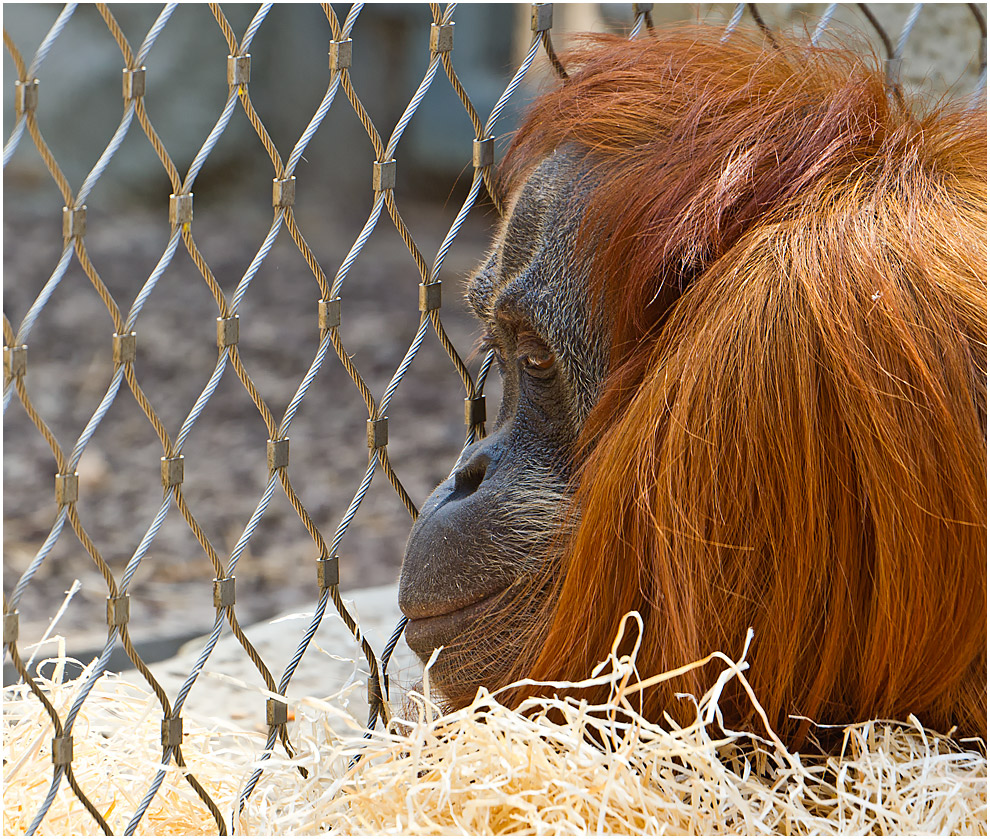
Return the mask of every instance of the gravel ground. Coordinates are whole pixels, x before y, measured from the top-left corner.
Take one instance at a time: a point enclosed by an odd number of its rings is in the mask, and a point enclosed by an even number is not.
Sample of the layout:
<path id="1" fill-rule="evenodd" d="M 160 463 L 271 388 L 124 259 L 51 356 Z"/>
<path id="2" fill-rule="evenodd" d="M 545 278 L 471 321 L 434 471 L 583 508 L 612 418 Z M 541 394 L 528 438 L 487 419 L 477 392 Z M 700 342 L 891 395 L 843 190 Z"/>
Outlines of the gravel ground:
<path id="1" fill-rule="evenodd" d="M 65 451 L 69 451 L 104 395 L 112 374 L 111 317 L 78 264 L 74 263 L 35 325 L 29 340 L 28 392 Z M 125 384 L 79 463 L 81 521 L 118 579 L 161 504 L 160 442 Z M 186 442 L 184 491 L 191 510 L 225 560 L 263 494 L 267 481 L 265 424 L 229 365 L 220 385 Z M 137 378 L 173 438 L 214 369 L 216 305 L 182 247 L 138 320 Z M 316 283 L 284 229 L 240 306 L 240 351 L 246 369 L 279 419 L 317 352 Z M 290 428 L 290 482 L 329 543 L 367 466 L 366 407 L 332 351 Z M 345 346 L 378 400 L 417 330 L 419 275 L 385 214 L 344 284 L 341 335 Z M 431 330 L 389 409 L 389 458 L 417 506 L 447 474 L 464 440 L 463 386 Z M 212 566 L 174 506 L 131 584 L 131 632 L 138 642 L 166 641 L 162 654 L 213 625 Z M 237 612 L 244 625 L 288 609 L 311 607 L 317 595 L 314 544 L 279 487 L 268 510 L 237 566 Z M 4 417 L 4 590 L 6 597 L 43 542 L 57 514 L 52 490 L 55 459 L 15 396 Z M 39 637 L 75 579 L 82 585 L 58 624 L 73 653 L 99 649 L 105 641 L 106 584 L 68 525 L 20 601 L 22 650 Z M 57 196 L 46 205 L 12 200 L 8 189 L 4 226 L 4 312 L 16 329 L 59 259 L 61 234 Z M 87 247 L 98 271 L 125 312 L 162 253 L 169 232 L 161 214 L 138 209 L 112 215 L 89 213 Z M 339 548 L 342 589 L 395 583 L 410 519 L 380 470 Z M 232 201 L 197 207 L 193 235 L 229 298 L 267 231 L 271 218 Z M 463 357 L 469 354 L 477 331 L 461 300 L 461 285 L 487 245 L 493 213 L 483 206 L 473 213 L 445 262 L 443 322 Z M 325 271 L 336 272 L 366 217 L 367 206 L 325 198 L 297 205 L 297 220 Z M 399 197 L 399 208 L 429 261 L 460 206 L 456 196 L 432 203 Z"/>

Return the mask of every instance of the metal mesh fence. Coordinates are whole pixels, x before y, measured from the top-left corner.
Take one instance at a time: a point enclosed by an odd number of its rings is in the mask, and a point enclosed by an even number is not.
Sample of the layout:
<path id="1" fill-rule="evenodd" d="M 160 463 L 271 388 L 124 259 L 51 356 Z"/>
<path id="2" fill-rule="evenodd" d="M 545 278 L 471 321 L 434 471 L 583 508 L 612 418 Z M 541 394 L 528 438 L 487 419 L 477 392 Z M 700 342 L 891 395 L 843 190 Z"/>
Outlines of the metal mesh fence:
<path id="1" fill-rule="evenodd" d="M 75 188 L 46 141 L 38 112 L 45 61 L 77 14 L 76 4 L 65 5 L 29 59 L 5 28 L 4 44 L 15 68 L 15 120 L 3 153 L 4 170 L 16 154 L 38 153 L 62 200 L 62 247 L 54 268 L 17 324 L 4 313 L 4 414 L 15 400 L 49 449 L 55 472 L 55 496 L 35 500 L 53 522 L 19 573 L 5 575 L 4 647 L 18 673 L 51 719 L 52 779 L 28 832 L 39 828 L 64 779 L 104 832 L 111 833 L 96 790 L 81 789 L 73 774 L 74 721 L 118 644 L 158 698 L 161 715 L 161 768 L 147 784 L 125 830 L 135 832 L 172 763 L 184 769 L 182 709 L 223 633 L 229 628 L 271 694 L 283 697 L 330 605 L 360 643 L 368 668 L 369 727 L 390 720 L 388 662 L 404 625 L 400 623 L 383 649 L 375 651 L 340 598 L 340 545 L 376 479 L 387 482 L 413 520 L 418 509 L 389 458 L 390 407 L 401 386 L 414 387 L 414 362 L 426 341 L 441 347 L 463 388 L 465 447 L 485 433 L 485 385 L 493 358 L 490 353 L 473 372 L 465 362 L 470 346 L 455 347 L 441 319 L 441 271 L 459 231 L 483 203 L 500 215 L 503 205 L 494 176 L 497 143 L 507 106 L 529 74 L 567 75 L 554 50 L 554 11 L 549 3 L 527 7 L 529 23 L 523 55 L 488 114 L 479 113 L 454 66 L 456 5 L 421 7 L 420 13 L 429 18 L 429 43 L 422 43 L 422 78 L 395 124 L 383 134 L 358 94 L 352 74 L 355 53 L 385 48 L 361 38 L 359 3 L 343 14 L 325 3 L 322 22 L 329 45 L 329 75 L 325 94 L 295 143 L 279 149 L 251 99 L 252 44 L 264 37 L 272 4 L 260 5 L 242 34 L 236 31 L 219 5 L 210 5 L 217 52 L 225 49 L 227 95 L 214 124 L 184 172 L 173 159 L 156 126 L 147 69 L 154 67 L 156 44 L 174 19 L 190 10 L 167 3 L 139 43 L 130 42 L 110 7 L 96 6 L 122 62 L 123 113 L 112 137 L 80 185 Z M 35 680 L 18 638 L 20 606 L 58 546 L 72 537 L 79 541 L 76 560 L 94 564 L 106 585 L 106 642 L 66 713 L 60 714 Z M 178 692 L 170 696 L 142 658 L 132 638 L 131 599 L 133 584 L 167 520 L 183 522 L 212 570 L 213 623 L 196 662 Z M 133 548 L 115 569 L 81 511 L 79 464 L 102 424 L 122 401 L 136 404 L 158 442 L 162 500 Z M 132 300 L 112 293 L 87 245 L 87 203 L 128 137 L 144 135 L 170 185 L 170 195 L 157 198 L 166 245 Z M 316 605 L 289 661 L 264 661 L 238 621 L 236 572 L 277 496 L 284 496 L 308 537 Z M 204 528 L 186 489 L 187 450 L 219 391 L 233 382 L 245 392 L 266 431 L 267 482 L 227 548 Z M 93 287 L 111 324 L 102 352 L 113 361 L 98 406 L 67 443 L 60 442 L 45 407 L 45 381 L 28 383 L 28 350 L 37 321 L 51 301 L 77 280 Z M 272 218 L 246 269 L 226 291 L 198 244 L 193 212 L 197 181 L 234 118 L 245 116 L 270 168 Z M 434 253 L 417 245 L 396 199 L 403 138 L 428 92 L 436 86 L 448 86 L 460 102 L 475 138 L 460 162 L 471 177 L 465 196 Z M 160 296 L 170 294 L 169 271 L 182 253 L 187 254 L 215 307 L 216 363 L 179 423 L 163 420 L 164 406 L 149 396 L 140 380 L 142 328 Z M 321 372 L 336 364 L 343 369 L 364 406 L 367 463 L 346 505 L 317 521 L 302 502 L 292 480 L 312 464 L 289 462 L 292 425 Z M 315 255 L 294 212 L 297 185 L 306 188 L 300 163 L 332 109 L 352 109 L 369 143 L 371 202 L 348 208 L 365 219 L 343 260 L 331 267 Z M 342 336 L 350 288 L 376 228 L 393 225 L 407 251 L 410 282 L 418 281 L 418 327 L 384 388 L 376 391 L 358 368 Z M 257 326 L 258 316 L 241 318 L 263 267 L 287 241 L 304 261 L 311 289 L 312 359 L 283 411 L 264 392 L 241 352 L 241 336 Z M 841 18 L 857 20 L 876 36 L 894 95 L 905 77 L 904 58 L 922 15 L 940 14 L 917 5 L 901 10 L 898 31 L 886 27 L 871 8 L 833 5 L 806 8 L 806 25 L 817 42 Z M 741 4 L 693 7 L 692 14 L 724 26 L 727 38 L 739 24 L 754 23 L 770 33 L 783 22 L 780 9 Z M 264 761 L 277 747 L 292 755 L 286 700 L 269 697 L 266 708 L 267 746 L 238 800 L 248 799 L 264 770 Z M 986 29 L 981 7 L 970 5 L 967 18 L 979 47 L 975 85 L 962 93 L 981 97 L 986 77 Z M 648 37 L 658 25 L 651 3 L 633 5 L 628 37 Z M 221 812 L 199 777 L 183 774 L 225 834 L 231 814 Z M 30 277 L 8 275 L 5 285 L 31 283 Z M 325 72 L 324 59 L 314 59 L 314 72 Z M 46 340 L 72 341 L 48 330 Z M 8 435 L 8 448 L 20 442 Z"/>

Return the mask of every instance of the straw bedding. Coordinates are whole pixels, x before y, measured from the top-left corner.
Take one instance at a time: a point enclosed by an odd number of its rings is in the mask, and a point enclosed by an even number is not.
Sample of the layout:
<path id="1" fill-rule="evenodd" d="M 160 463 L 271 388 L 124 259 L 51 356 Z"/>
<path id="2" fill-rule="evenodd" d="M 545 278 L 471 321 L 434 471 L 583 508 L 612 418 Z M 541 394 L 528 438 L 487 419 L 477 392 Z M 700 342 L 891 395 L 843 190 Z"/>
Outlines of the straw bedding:
<path id="1" fill-rule="evenodd" d="M 264 736 L 218 719 L 184 717 L 183 752 L 187 762 L 239 833 L 258 834 L 563 834 L 604 833 L 635 834 L 987 834 L 987 764 L 983 742 L 957 743 L 909 723 L 866 722 L 846 729 L 841 756 L 828 758 L 792 755 L 769 730 L 725 732 L 719 723 L 718 696 L 731 678 L 745 681 L 745 655 L 736 661 L 718 652 L 691 668 L 715 659 L 724 669 L 713 689 L 697 701 L 697 720 L 686 728 L 653 725 L 636 714 L 636 696 L 672 674 L 640 678 L 633 657 L 613 653 L 588 680 L 611 685 L 610 703 L 596 708 L 557 699 L 535 701 L 524 715 L 506 708 L 482 689 L 471 706 L 447 715 L 420 693 L 410 693 L 390 730 L 364 738 L 361 725 L 343 709 L 340 696 L 293 702 L 290 735 L 297 756 L 271 755 L 257 787 L 235 820 L 237 798 L 263 750 Z M 117 833 L 122 832 L 157 770 L 160 759 L 160 707 L 151 691 L 107 674 L 99 679 L 74 726 L 76 778 Z M 24 833 L 50 786 L 52 730 L 39 702 L 22 685 L 4 691 L 4 834 Z M 216 828 L 207 810 L 173 765 L 137 830 L 146 835 L 215 834 Z M 38 833 L 68 835 L 99 831 L 64 781 Z M 64 651 L 43 687 L 63 718 L 80 686 L 79 680 L 59 684 Z M 750 695 L 759 716 L 758 697 Z"/>

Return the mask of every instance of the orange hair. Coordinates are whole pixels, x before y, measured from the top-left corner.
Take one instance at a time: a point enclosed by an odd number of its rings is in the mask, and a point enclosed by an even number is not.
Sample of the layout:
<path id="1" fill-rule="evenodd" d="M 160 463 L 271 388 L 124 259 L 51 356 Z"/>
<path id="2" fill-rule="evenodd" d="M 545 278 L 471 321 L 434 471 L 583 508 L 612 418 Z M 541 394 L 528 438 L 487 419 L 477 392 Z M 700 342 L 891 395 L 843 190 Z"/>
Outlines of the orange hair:
<path id="1" fill-rule="evenodd" d="M 564 59 L 572 78 L 537 101 L 511 148 L 504 171 L 514 181 L 561 144 L 583 149 L 601 179 L 586 212 L 580 241 L 593 250 L 592 282 L 603 295 L 613 329 L 612 372 L 582 435 L 576 503 L 581 520 L 569 539 L 539 637 L 515 674 L 541 680 L 580 680 L 606 655 L 623 613 L 636 608 L 646 623 L 638 667 L 643 675 L 678 667 L 718 649 L 738 656 L 748 627 L 755 628 L 748 677 L 778 733 L 798 745 L 808 733 L 798 714 L 826 724 L 916 715 L 930 727 L 986 737 L 986 369 L 987 296 L 986 112 L 946 104 L 919 115 L 887 96 L 882 74 L 854 53 L 779 41 L 775 50 L 738 32 L 721 44 L 718 32 L 694 28 L 636 41 L 594 36 Z M 679 714 L 675 692 L 702 693 L 712 672 L 695 671 L 642 696 L 645 715 Z M 721 705 L 729 723 L 747 718 L 749 705 L 739 689 L 724 692 Z"/>

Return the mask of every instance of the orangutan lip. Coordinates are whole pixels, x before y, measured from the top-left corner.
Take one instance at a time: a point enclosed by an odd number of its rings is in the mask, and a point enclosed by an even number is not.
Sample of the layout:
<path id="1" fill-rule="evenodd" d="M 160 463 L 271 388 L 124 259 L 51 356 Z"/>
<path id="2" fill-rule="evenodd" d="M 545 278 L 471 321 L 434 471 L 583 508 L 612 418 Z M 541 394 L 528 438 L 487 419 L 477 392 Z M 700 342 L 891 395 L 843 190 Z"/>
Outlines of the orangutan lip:
<path id="1" fill-rule="evenodd" d="M 500 590 L 487 597 L 456 610 L 439 615 L 408 620 L 405 630 L 406 642 L 411 649 L 422 657 L 428 657 L 435 648 L 450 643 L 460 632 L 466 628 L 485 612 L 496 600 L 504 594 L 506 590 Z"/>

